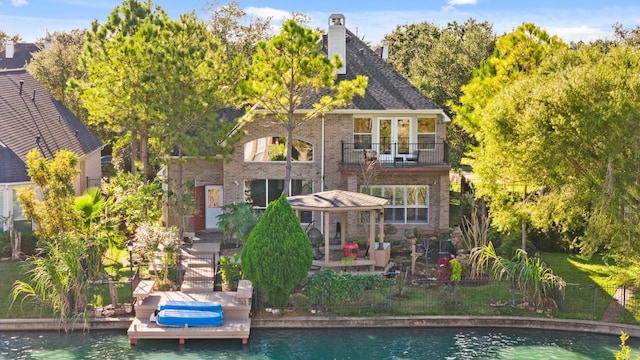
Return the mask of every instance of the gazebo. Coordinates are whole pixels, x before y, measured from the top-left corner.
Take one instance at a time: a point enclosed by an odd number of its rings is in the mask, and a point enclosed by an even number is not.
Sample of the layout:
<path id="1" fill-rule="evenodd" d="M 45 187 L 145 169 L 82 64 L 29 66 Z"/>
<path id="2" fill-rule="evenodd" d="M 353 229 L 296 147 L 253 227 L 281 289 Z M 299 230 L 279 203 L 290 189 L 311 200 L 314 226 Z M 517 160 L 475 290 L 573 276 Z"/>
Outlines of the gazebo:
<path id="1" fill-rule="evenodd" d="M 332 190 L 305 195 L 291 196 L 287 198 L 291 206 L 296 212 L 305 211 L 322 212 L 324 217 L 324 235 L 325 255 L 322 261 L 314 262 L 314 264 L 323 267 L 339 267 L 347 265 L 341 261 L 331 261 L 330 250 L 330 235 L 328 230 L 330 226 L 330 214 L 339 212 L 341 224 L 340 235 L 342 249 L 346 242 L 347 213 L 368 211 L 370 215 L 368 246 L 369 259 L 358 259 L 348 264 L 354 266 L 370 266 L 370 271 L 374 271 L 375 266 L 384 267 L 389 262 L 390 245 L 384 243 L 384 208 L 390 200 L 365 194 L 340 190 Z M 378 236 L 379 242 L 377 247 L 375 243 L 377 215 L 380 215 Z"/>

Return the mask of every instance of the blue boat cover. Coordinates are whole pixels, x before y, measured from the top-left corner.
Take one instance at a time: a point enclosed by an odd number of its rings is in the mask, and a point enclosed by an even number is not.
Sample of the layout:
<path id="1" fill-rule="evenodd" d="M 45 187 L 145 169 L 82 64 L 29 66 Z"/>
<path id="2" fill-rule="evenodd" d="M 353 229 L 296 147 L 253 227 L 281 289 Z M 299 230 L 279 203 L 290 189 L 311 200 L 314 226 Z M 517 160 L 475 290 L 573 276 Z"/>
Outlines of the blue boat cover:
<path id="1" fill-rule="evenodd" d="M 157 319 L 156 321 L 158 325 L 184 327 L 185 325 L 190 327 L 203 326 L 221 326 L 223 323 L 223 319 L 221 313 L 209 311 L 177 309 L 167 309 L 158 311 Z"/>
<path id="2" fill-rule="evenodd" d="M 166 304 L 160 306 L 160 310 L 172 309 L 179 310 L 195 310 L 216 312 L 223 313 L 222 307 L 219 302 L 211 302 L 189 301 L 167 301 Z"/>

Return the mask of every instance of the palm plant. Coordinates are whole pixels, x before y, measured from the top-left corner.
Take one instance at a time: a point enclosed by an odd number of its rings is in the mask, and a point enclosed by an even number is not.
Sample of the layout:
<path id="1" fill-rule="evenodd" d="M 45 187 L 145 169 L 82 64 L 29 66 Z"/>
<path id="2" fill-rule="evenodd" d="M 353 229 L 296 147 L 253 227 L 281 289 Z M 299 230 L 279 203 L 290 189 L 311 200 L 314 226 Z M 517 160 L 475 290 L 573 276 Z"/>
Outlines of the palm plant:
<path id="1" fill-rule="evenodd" d="M 87 257 L 87 255 L 83 237 L 61 234 L 55 242 L 45 242 L 42 251 L 42 256 L 34 257 L 28 262 L 29 282 L 17 280 L 14 284 L 12 294 L 12 306 L 20 295 L 24 295 L 22 301 L 32 301 L 42 305 L 50 306 L 57 317 L 65 331 L 69 330 L 74 319 L 83 312 L 87 304 L 87 288 L 88 284 L 82 264 Z"/>
<path id="2" fill-rule="evenodd" d="M 221 229 L 225 237 L 229 239 L 236 238 L 236 247 L 245 242 L 251 232 L 258 222 L 259 217 L 251 205 L 246 203 L 235 202 L 222 206 L 223 213 L 218 216 L 218 225 Z"/>
<path id="3" fill-rule="evenodd" d="M 497 255 L 492 242 L 489 242 L 487 245 L 477 249 L 472 255 L 475 271 L 486 271 L 490 263 L 492 272 L 496 278 L 501 279 L 506 278 L 514 281 L 526 301 L 537 307 L 544 306 L 546 301 L 550 298 L 550 291 L 555 288 L 561 288 L 565 286 L 564 280 L 560 277 L 553 274 L 552 270 L 545 265 L 539 257 L 529 257 L 526 252 L 521 249 L 517 250 L 515 258 L 511 260 L 505 258 Z"/>

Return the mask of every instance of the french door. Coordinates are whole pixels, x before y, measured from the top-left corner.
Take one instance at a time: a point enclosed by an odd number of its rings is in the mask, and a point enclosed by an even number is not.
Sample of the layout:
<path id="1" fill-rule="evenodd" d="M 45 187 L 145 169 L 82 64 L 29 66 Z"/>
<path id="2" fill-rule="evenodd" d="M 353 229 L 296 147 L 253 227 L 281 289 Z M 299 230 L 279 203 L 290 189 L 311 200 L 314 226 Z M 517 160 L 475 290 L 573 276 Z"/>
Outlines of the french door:
<path id="1" fill-rule="evenodd" d="M 409 155 L 410 151 L 411 127 L 411 119 L 407 118 L 378 118 L 378 139 L 379 147 L 378 152 L 382 160 L 394 160 L 398 158 L 404 158 Z"/>

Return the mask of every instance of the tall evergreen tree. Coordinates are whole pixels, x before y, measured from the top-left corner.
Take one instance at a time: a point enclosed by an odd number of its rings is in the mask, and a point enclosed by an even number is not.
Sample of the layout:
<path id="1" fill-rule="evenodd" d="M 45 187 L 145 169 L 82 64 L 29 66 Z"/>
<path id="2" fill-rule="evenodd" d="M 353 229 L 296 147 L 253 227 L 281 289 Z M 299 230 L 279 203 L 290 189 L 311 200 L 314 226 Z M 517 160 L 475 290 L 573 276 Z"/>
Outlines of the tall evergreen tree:
<path id="1" fill-rule="evenodd" d="M 305 281 L 313 259 L 311 244 L 308 239 L 286 197 L 282 194 L 279 199 L 271 202 L 261 217 L 257 226 L 253 229 L 242 250 L 241 259 L 242 268 L 246 278 L 252 281 L 255 287 L 268 291 L 270 305 L 281 307 L 287 304 L 291 290 Z"/>
<path id="2" fill-rule="evenodd" d="M 322 45 L 319 33 L 300 25 L 295 20 L 288 20 L 283 24 L 281 32 L 268 42 L 262 41 L 258 43 L 258 47 L 249 71 L 248 80 L 242 84 L 241 90 L 249 103 L 271 115 L 276 117 L 278 121 L 287 131 L 285 183 L 285 193 L 289 194 L 292 160 L 292 142 L 295 129 L 302 124 L 336 107 L 343 106 L 355 96 L 363 96 L 366 88 L 368 79 L 364 76 L 358 76 L 352 80 L 343 80 L 336 84 L 336 71 L 343 63 L 337 54 L 332 60 L 321 54 Z M 320 98 L 317 102 L 313 103 L 310 109 L 302 109 L 303 103 L 316 96 Z M 306 110 L 305 114 L 294 116 L 297 110 Z"/>

